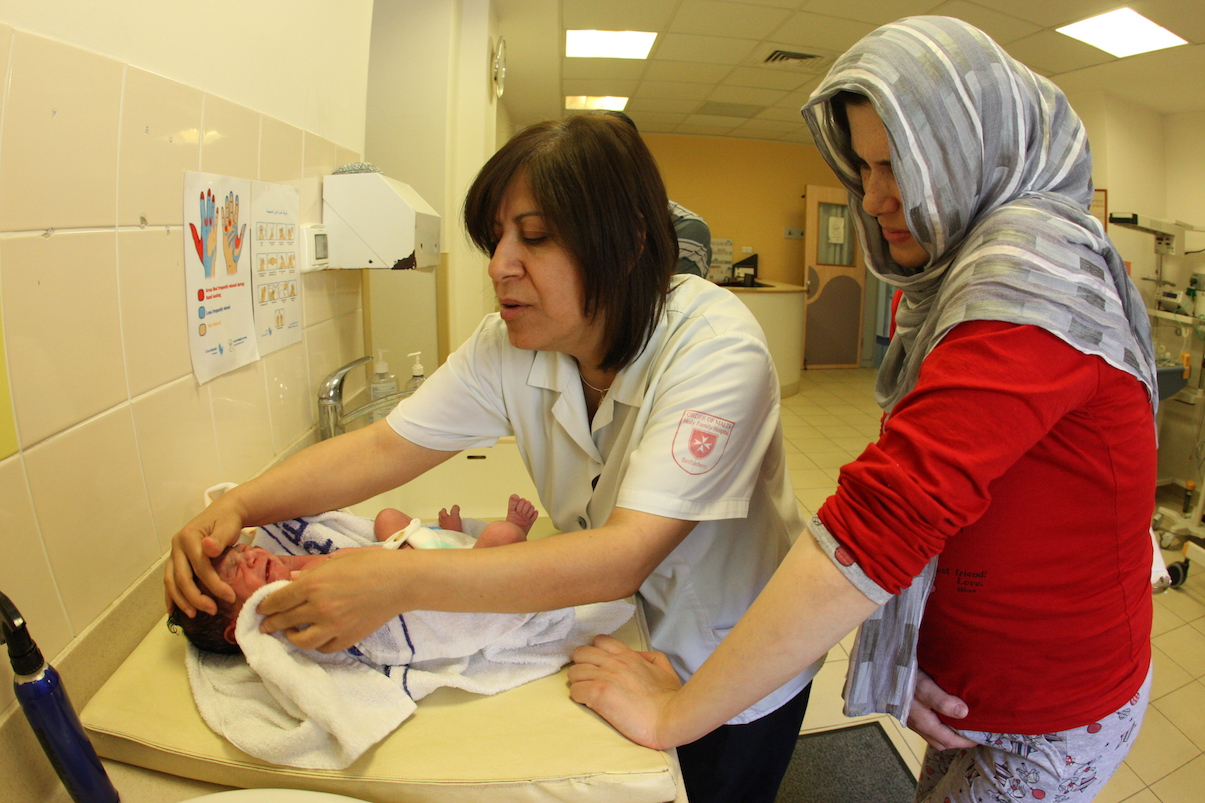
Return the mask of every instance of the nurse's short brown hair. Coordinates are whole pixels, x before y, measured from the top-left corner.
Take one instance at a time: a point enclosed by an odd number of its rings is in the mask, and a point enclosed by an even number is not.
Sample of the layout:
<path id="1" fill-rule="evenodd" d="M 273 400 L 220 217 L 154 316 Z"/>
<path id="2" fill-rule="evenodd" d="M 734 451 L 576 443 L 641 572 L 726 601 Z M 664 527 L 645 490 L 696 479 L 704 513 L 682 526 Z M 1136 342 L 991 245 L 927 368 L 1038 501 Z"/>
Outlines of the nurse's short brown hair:
<path id="1" fill-rule="evenodd" d="M 666 191 L 654 159 L 635 129 L 609 114 L 585 114 L 533 125 L 516 134 L 484 165 L 467 194 L 463 212 L 468 236 L 484 253 L 492 255 L 497 243 L 496 218 L 509 185 L 522 173 L 551 233 L 576 262 L 582 278 L 584 316 L 603 319 L 606 354 L 600 368 L 614 371 L 630 363 L 645 346 L 661 315 L 678 252 Z"/>

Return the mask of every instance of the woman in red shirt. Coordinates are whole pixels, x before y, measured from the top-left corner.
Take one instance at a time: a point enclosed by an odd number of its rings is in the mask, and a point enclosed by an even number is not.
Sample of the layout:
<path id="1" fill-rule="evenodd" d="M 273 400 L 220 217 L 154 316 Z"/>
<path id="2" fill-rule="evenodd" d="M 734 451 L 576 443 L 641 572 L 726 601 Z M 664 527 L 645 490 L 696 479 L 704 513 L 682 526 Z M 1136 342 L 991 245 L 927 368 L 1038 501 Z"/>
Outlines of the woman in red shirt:
<path id="1" fill-rule="evenodd" d="M 979 30 L 949 17 L 916 17 L 882 27 L 842 56 L 803 109 L 819 149 L 850 193 L 855 225 L 871 271 L 901 291 L 895 331 L 875 388 L 885 414 L 881 438 L 841 472 L 839 484 L 753 607 L 702 669 L 679 692 L 652 657 L 636 655 L 605 638 L 576 655 L 572 693 L 642 744 L 670 747 L 814 659 L 862 621 L 845 689 L 847 714 L 890 713 L 922 732 L 930 743 L 916 799 L 964 801 L 1026 797 L 1084 801 L 1096 794 L 1124 757 L 1145 711 L 1150 669 L 1150 522 L 1155 478 L 1154 361 L 1145 309 L 1114 247 L 1087 209 L 1092 198 L 1091 161 L 1084 128 L 1059 90 L 1015 61 Z M 914 695 L 941 702 L 936 712 Z"/>

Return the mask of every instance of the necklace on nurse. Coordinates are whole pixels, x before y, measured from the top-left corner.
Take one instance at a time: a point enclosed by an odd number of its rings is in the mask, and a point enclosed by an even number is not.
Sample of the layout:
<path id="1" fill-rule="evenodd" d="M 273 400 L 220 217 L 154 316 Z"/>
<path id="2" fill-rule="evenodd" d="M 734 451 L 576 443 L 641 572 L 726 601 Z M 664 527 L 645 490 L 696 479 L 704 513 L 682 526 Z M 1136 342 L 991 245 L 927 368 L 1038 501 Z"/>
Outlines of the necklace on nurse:
<path id="1" fill-rule="evenodd" d="M 582 383 L 587 387 L 603 396 L 610 390 L 610 384 L 605 388 L 599 388 L 593 385 L 586 380 L 583 375 L 579 374 Z"/>

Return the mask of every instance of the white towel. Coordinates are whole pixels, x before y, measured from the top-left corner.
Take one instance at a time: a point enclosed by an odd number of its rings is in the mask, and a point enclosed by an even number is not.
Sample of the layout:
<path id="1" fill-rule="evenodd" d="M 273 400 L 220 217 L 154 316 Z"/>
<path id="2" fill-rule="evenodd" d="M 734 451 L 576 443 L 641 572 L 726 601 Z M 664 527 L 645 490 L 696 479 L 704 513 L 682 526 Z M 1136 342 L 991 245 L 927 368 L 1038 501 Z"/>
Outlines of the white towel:
<path id="1" fill-rule="evenodd" d="M 189 645 L 187 663 L 193 695 L 206 724 L 245 752 L 269 762 L 303 768 L 342 769 L 409 717 L 418 701 L 438 687 L 446 686 L 491 695 L 551 674 L 567 663 L 573 650 L 602 633 L 612 633 L 631 617 L 635 606 L 623 600 L 535 614 L 492 614 L 415 611 L 399 616 L 347 652 L 331 654 L 302 650 L 278 634 L 260 634 L 257 607 L 262 598 L 289 581 L 279 581 L 257 591 L 244 605 L 235 632 L 246 658 L 201 652 Z M 339 547 L 375 543 L 371 520 L 337 512 L 259 528 L 254 541 L 274 552 L 323 554 Z"/>

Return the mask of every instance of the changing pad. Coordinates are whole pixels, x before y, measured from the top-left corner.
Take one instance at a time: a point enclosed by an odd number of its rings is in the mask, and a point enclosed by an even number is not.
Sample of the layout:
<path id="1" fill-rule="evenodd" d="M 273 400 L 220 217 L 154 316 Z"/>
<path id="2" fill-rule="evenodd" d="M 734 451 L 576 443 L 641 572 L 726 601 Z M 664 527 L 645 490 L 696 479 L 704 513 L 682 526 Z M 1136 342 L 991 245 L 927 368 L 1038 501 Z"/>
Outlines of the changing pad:
<path id="1" fill-rule="evenodd" d="M 680 796 L 675 757 L 631 743 L 595 714 L 569 699 L 566 670 L 494 696 L 480 696 L 453 689 L 439 689 L 422 700 L 413 717 L 343 771 L 301 770 L 272 765 L 251 757 L 212 732 L 201 719 L 189 688 L 184 659 L 185 639 L 169 632 L 161 620 L 86 706 L 80 716 L 100 756 L 179 776 L 236 787 L 285 787 L 337 793 L 378 803 L 489 801 L 614 801 L 660 803 Z M 639 614 L 614 635 L 636 649 L 648 650 L 645 626 Z"/>

